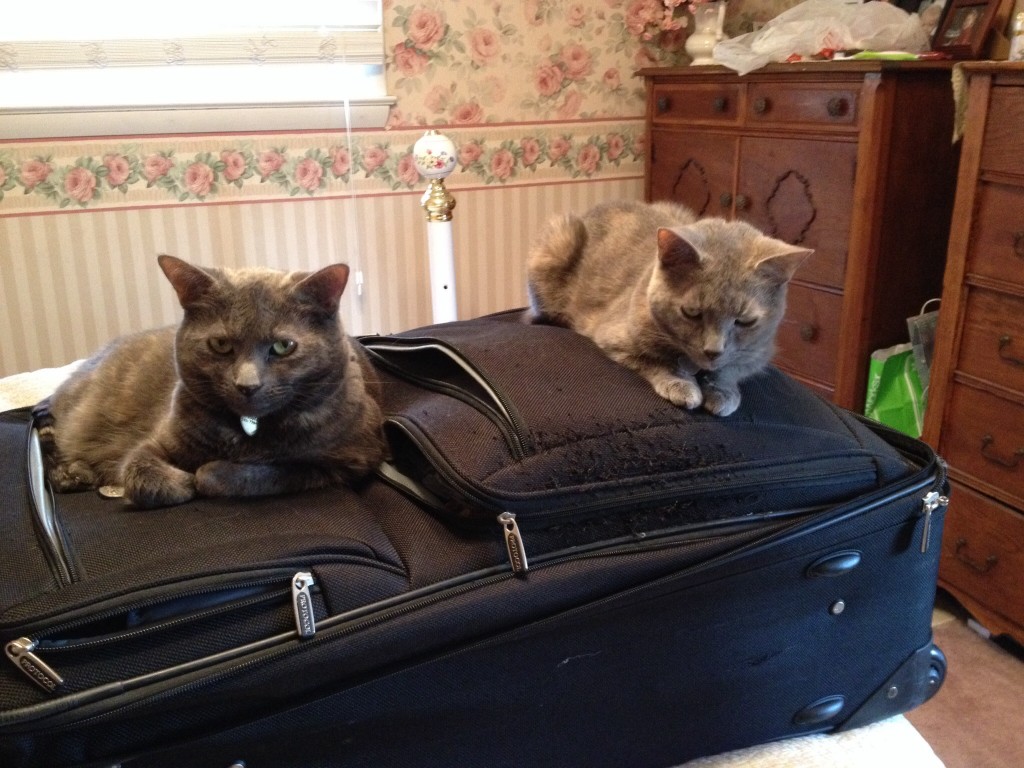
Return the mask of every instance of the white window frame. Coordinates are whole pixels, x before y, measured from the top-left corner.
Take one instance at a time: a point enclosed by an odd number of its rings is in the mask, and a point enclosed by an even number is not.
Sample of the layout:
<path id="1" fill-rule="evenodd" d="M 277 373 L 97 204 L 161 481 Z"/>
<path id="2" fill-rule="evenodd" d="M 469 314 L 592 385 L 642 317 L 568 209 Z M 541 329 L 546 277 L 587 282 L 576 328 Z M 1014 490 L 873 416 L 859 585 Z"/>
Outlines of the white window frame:
<path id="1" fill-rule="evenodd" d="M 138 0 L 38 0 L 30 20 L 15 11 L 13 23 L 0 26 L 0 139 L 62 138 L 74 136 L 253 131 L 328 130 L 383 127 L 395 99 L 386 95 L 381 1 L 373 0 L 255 0 L 175 0 L 172 19 L 162 17 L 132 26 Z M 279 21 L 286 6 L 295 12 L 289 20 Z M 100 27 L 88 27 L 97 18 L 108 20 Z M 258 23 L 263 18 L 275 19 L 271 25 Z"/>

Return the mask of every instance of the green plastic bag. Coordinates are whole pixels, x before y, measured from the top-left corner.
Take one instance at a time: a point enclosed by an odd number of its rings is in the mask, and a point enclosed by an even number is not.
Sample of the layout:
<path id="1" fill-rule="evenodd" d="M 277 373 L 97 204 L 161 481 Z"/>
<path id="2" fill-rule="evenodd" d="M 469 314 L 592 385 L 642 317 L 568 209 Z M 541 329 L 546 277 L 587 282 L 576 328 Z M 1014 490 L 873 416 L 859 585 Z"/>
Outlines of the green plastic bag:
<path id="1" fill-rule="evenodd" d="M 867 417 L 887 425 L 918 439 L 922 435 L 925 404 L 924 391 L 916 368 L 912 344 L 906 343 L 873 352 L 870 359 L 866 399 L 864 413 Z"/>

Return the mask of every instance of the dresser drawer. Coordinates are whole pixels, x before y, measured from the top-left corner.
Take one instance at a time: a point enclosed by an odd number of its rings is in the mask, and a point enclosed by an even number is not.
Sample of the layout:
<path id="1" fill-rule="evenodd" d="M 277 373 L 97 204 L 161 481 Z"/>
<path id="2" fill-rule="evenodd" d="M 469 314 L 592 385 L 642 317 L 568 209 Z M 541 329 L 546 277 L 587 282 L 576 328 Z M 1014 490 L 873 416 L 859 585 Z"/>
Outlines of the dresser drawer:
<path id="1" fill-rule="evenodd" d="M 1024 299 L 985 289 L 971 288 L 968 296 L 959 355 L 958 370 L 1024 394 Z"/>
<path id="2" fill-rule="evenodd" d="M 853 196 L 857 163 L 857 144 L 846 139 L 830 138 L 826 140 L 765 137 L 745 137 L 741 140 L 738 193 L 749 198 L 750 204 L 738 214 L 770 236 L 815 250 L 798 271 L 801 281 L 843 288 L 850 241 L 851 222 L 855 216 Z"/>
<path id="3" fill-rule="evenodd" d="M 653 123 L 678 121 L 678 120 L 719 123 L 735 123 L 739 119 L 740 85 L 718 84 L 694 84 L 685 86 L 656 86 L 653 91 Z"/>
<path id="4" fill-rule="evenodd" d="M 1004 494 L 1019 504 L 1024 504 L 1024 406 L 1014 402 L 960 383 L 955 383 L 941 432 L 939 452 L 958 475 L 966 475 L 992 487 L 995 493 Z"/>
<path id="5" fill-rule="evenodd" d="M 985 128 L 984 143 L 980 159 L 982 169 L 1006 173 L 1024 174 L 1024 152 L 1022 152 L 1021 127 L 1024 123 L 1024 88 L 993 87 L 991 92 L 987 123 Z"/>
<path id="6" fill-rule="evenodd" d="M 972 227 L 968 271 L 1024 286 L 1024 186 L 1019 186 L 981 182 L 978 188 L 978 199 L 976 218 Z M 1017 141 L 1024 145 L 1019 134 Z"/>
<path id="7" fill-rule="evenodd" d="M 859 87 L 839 88 L 832 86 L 802 86 L 791 83 L 754 83 L 749 87 L 746 117 L 750 124 L 773 123 L 800 123 L 818 126 L 825 125 L 852 126 L 856 124 Z"/>
<path id="8" fill-rule="evenodd" d="M 1024 623 L 1024 589 L 1019 588 L 1024 572 L 1024 517 L 1012 509 L 958 484 L 953 485 L 945 521 L 940 566 L 940 577 L 985 605 L 994 607 L 1000 613 L 1018 623 Z"/>
<path id="9" fill-rule="evenodd" d="M 831 386 L 835 385 L 835 368 L 843 300 L 841 295 L 808 287 L 800 284 L 792 284 L 789 288 L 786 314 L 778 329 L 776 363 L 782 367 L 799 375 Z"/>

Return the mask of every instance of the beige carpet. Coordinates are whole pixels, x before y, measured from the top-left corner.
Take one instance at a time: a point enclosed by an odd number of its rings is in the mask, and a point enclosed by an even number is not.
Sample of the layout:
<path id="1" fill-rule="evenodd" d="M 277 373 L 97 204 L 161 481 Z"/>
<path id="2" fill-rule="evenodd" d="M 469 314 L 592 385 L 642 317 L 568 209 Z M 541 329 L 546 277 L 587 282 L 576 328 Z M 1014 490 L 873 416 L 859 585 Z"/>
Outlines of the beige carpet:
<path id="1" fill-rule="evenodd" d="M 992 641 L 982 638 L 957 617 L 934 627 L 935 642 L 947 656 L 948 670 L 945 682 L 934 698 L 906 716 L 926 740 L 947 768 L 1018 768 L 1024 765 L 1024 660 L 1008 652 Z"/>

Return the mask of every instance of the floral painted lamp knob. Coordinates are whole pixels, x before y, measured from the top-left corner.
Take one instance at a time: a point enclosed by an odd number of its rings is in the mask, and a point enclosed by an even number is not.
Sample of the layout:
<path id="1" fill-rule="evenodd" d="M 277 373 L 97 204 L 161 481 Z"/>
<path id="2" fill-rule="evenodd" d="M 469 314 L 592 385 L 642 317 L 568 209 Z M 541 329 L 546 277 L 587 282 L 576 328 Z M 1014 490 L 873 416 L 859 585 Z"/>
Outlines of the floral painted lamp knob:
<path id="1" fill-rule="evenodd" d="M 451 212 L 455 205 L 455 200 L 444 187 L 444 179 L 448 177 L 455 168 L 456 162 L 456 150 L 452 141 L 436 130 L 428 130 L 413 146 L 413 158 L 419 174 L 430 181 L 426 192 L 420 202 L 427 214 L 428 221 L 449 221 L 452 217 Z"/>
<path id="2" fill-rule="evenodd" d="M 435 130 L 428 130 L 413 146 L 413 159 L 420 174 L 429 181 L 428 187 L 420 202 L 426 213 L 428 224 L 428 243 L 433 320 L 437 323 L 457 320 L 457 306 L 455 290 L 454 253 L 451 220 L 456 201 L 444 186 L 444 180 L 456 167 L 456 150 L 452 141 Z"/>

